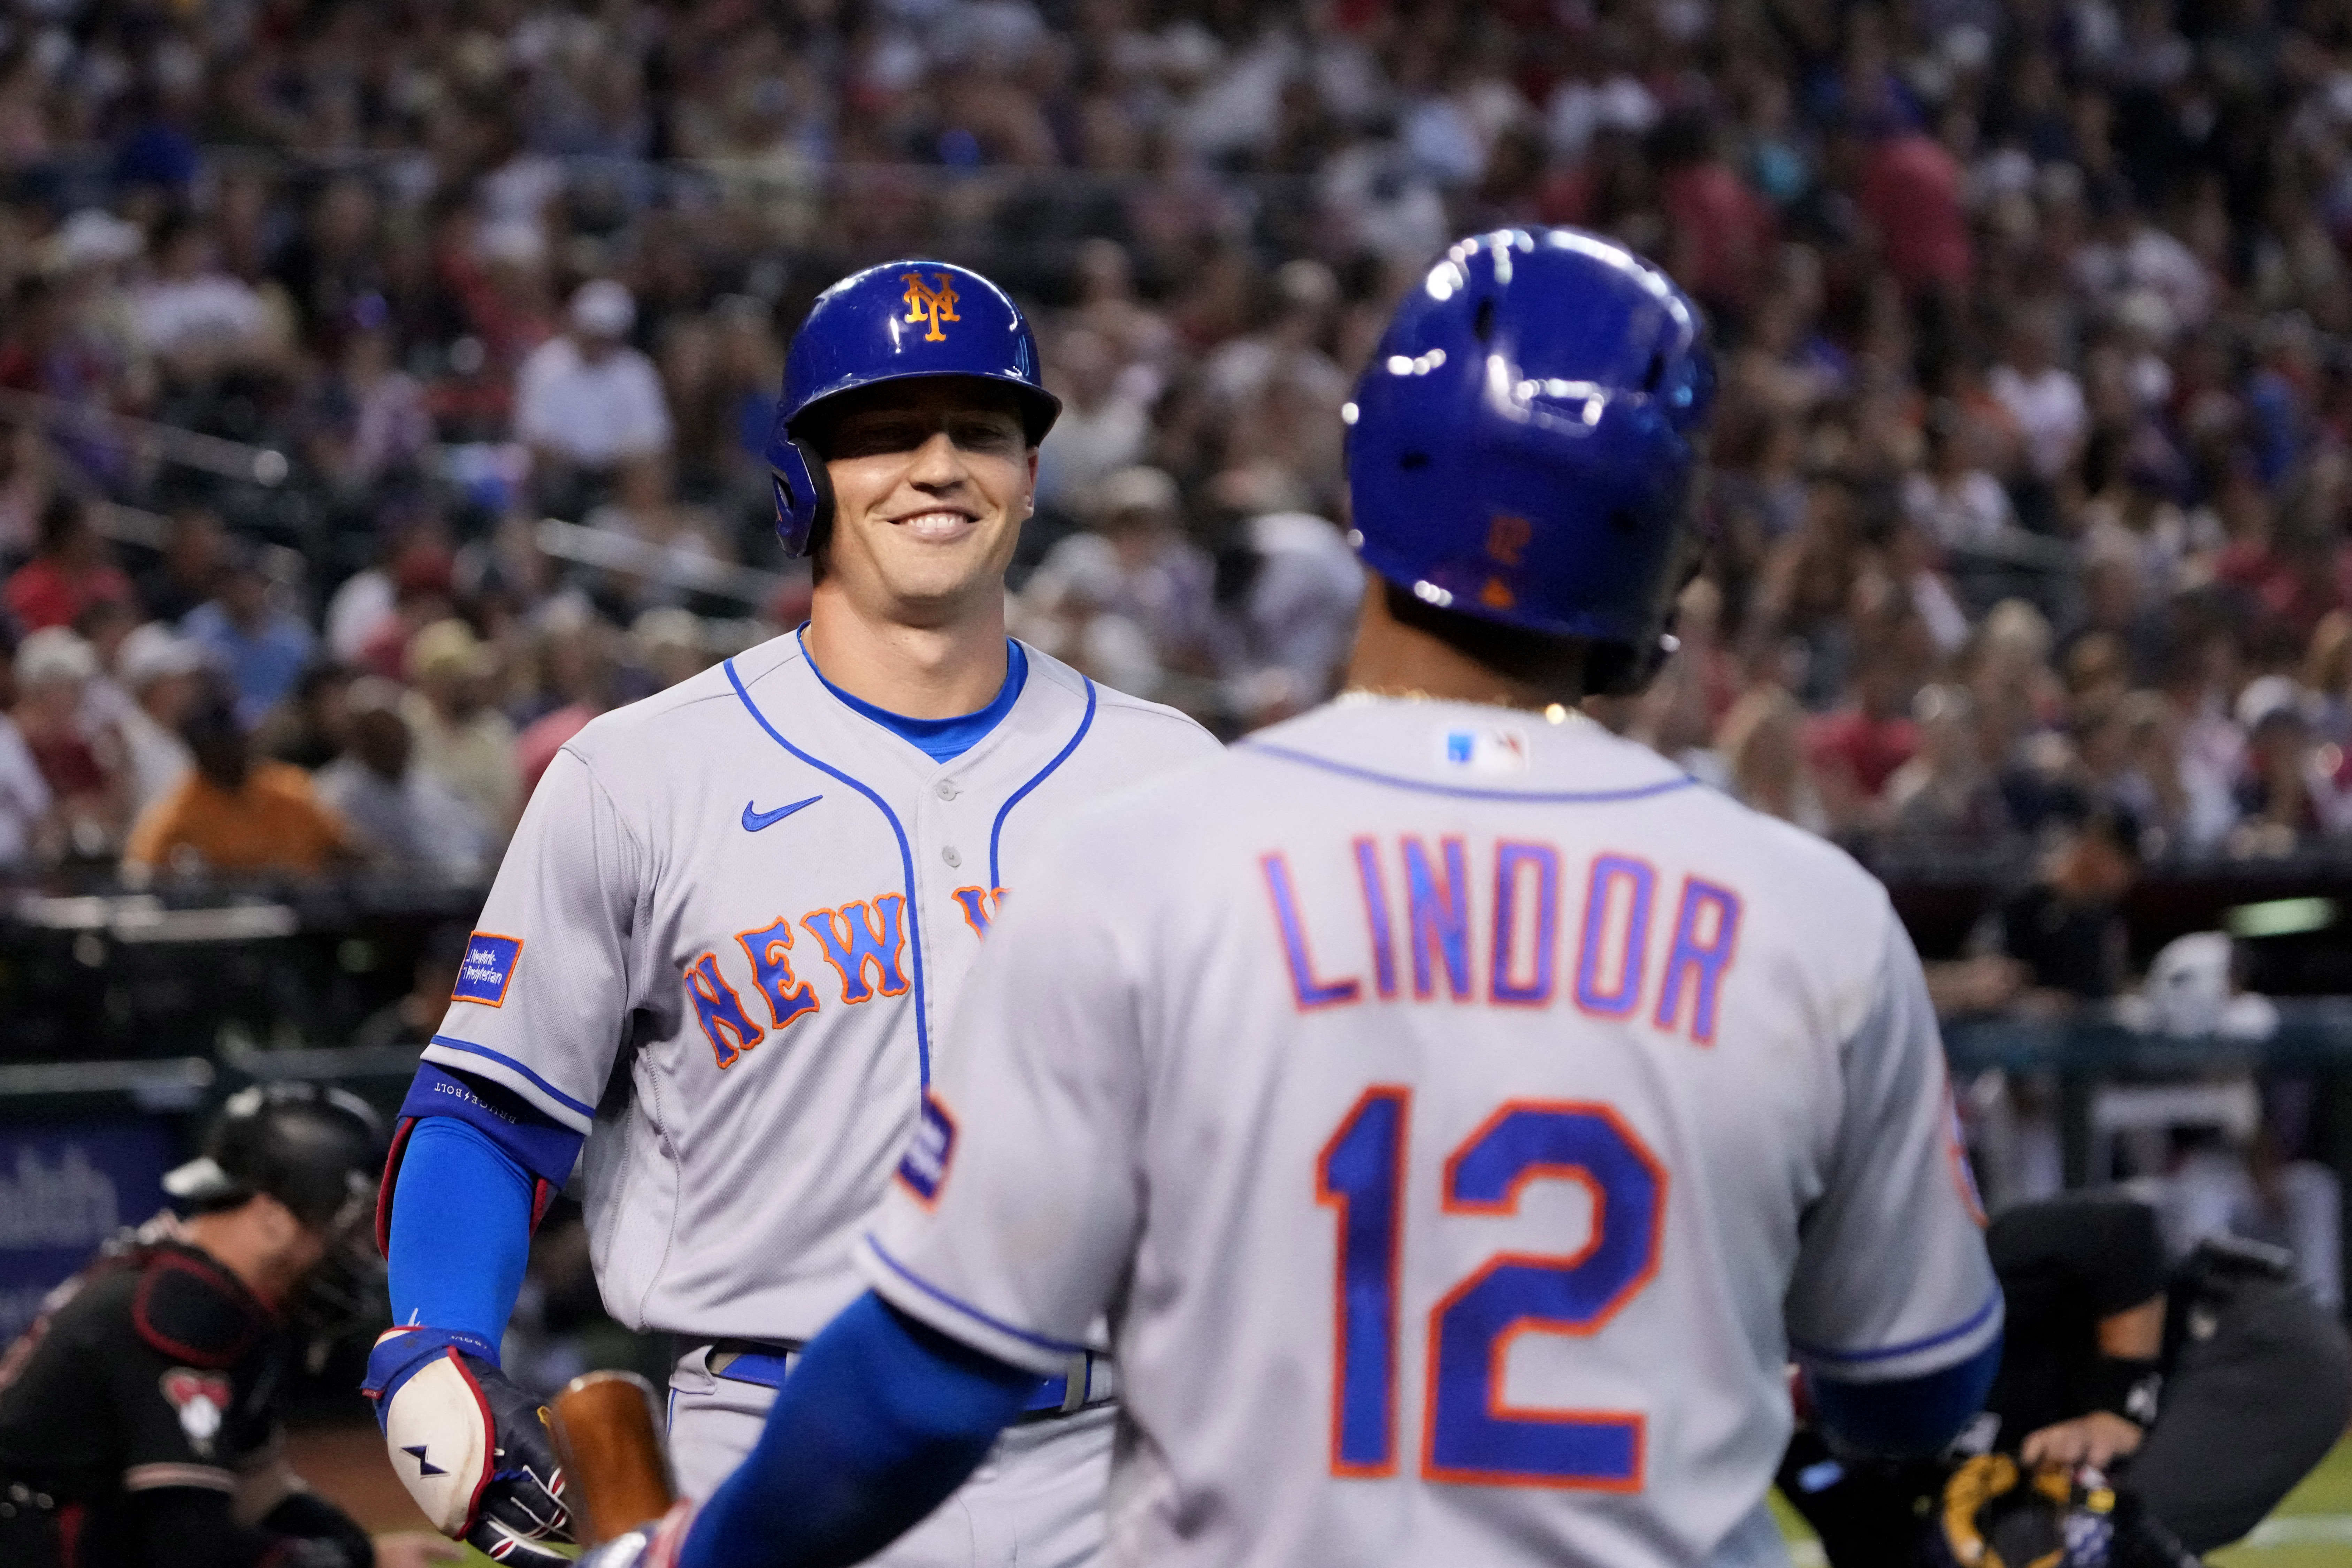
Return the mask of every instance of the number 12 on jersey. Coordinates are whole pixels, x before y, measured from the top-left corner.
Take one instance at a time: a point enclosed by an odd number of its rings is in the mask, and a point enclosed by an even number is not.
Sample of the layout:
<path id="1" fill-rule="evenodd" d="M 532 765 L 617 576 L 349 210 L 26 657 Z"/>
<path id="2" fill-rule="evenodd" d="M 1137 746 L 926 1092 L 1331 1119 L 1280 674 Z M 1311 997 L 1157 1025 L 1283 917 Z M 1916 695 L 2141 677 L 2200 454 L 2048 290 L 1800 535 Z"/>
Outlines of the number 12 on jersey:
<path id="1" fill-rule="evenodd" d="M 1422 1474 L 1429 1479 L 1459 1483 L 1634 1491 L 1643 1484 L 1643 1418 L 1636 1413 L 1513 1409 L 1504 1402 L 1502 1384 L 1510 1343 L 1523 1331 L 1592 1335 L 1650 1281 L 1656 1269 L 1667 1184 L 1664 1166 L 1609 1106 L 1580 1102 L 1514 1101 L 1504 1104 L 1449 1156 L 1443 1172 L 1442 1212 L 1449 1215 L 1513 1215 L 1528 1183 L 1545 1178 L 1580 1182 L 1592 1197 L 1591 1237 L 1573 1255 L 1496 1254 L 1451 1289 L 1430 1312 Z M 1402 1086 L 1373 1086 L 1359 1099 L 1323 1149 L 1318 1165 L 1318 1203 L 1338 1210 L 1332 1470 L 1339 1476 L 1370 1478 L 1394 1475 L 1399 1293 L 1412 1091 Z"/>

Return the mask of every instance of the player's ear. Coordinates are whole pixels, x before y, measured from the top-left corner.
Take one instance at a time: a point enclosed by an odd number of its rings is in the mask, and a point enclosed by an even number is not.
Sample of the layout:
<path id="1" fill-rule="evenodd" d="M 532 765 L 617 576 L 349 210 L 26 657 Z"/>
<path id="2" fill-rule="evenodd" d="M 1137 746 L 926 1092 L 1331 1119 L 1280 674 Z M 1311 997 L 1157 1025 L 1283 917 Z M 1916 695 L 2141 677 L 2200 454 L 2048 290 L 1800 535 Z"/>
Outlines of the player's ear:
<path id="1" fill-rule="evenodd" d="M 305 1237 L 307 1227 L 287 1205 L 269 1194 L 258 1193 L 247 1201 L 246 1213 L 266 1248 L 272 1253 L 282 1255 L 297 1250 Z"/>

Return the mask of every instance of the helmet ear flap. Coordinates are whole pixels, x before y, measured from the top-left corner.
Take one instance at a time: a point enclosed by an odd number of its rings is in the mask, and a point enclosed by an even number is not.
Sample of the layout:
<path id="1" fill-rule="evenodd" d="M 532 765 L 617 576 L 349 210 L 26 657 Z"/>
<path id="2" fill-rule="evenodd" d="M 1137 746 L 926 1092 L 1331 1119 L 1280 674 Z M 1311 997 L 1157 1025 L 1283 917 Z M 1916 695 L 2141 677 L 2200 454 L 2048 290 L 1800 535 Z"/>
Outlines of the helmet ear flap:
<path id="1" fill-rule="evenodd" d="M 1701 574 L 1704 553 L 1694 532 L 1685 530 L 1677 563 L 1670 578 L 1673 589 L 1654 634 L 1640 646 L 1617 642 L 1594 642 L 1587 656 L 1585 689 L 1590 696 L 1635 696 L 1646 688 L 1681 645 L 1675 632 L 1681 595 Z"/>
<path id="2" fill-rule="evenodd" d="M 812 553 L 834 519 L 835 497 L 824 456 L 806 440 L 788 437 L 775 442 L 770 450 L 779 537 L 788 557 L 799 558 Z"/>
<path id="3" fill-rule="evenodd" d="M 1671 636 L 1663 634 L 1647 647 L 1639 648 L 1625 643 L 1595 641 L 1587 647 L 1583 689 L 1588 696 L 1628 697 L 1639 694 L 1651 681 L 1672 651 Z"/>

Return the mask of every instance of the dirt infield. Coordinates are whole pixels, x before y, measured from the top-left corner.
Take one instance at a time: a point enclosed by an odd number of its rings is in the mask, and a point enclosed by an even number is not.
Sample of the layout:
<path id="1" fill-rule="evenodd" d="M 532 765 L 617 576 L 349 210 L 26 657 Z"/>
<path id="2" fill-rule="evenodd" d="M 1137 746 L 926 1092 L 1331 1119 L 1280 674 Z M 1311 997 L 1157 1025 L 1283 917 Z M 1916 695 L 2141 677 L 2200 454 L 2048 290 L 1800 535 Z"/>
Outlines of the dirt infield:
<path id="1" fill-rule="evenodd" d="M 356 1422 L 297 1428 L 289 1433 L 289 1453 L 292 1465 L 314 1489 L 347 1511 L 371 1534 L 430 1529 L 388 1463 L 383 1436 L 370 1419 Z"/>

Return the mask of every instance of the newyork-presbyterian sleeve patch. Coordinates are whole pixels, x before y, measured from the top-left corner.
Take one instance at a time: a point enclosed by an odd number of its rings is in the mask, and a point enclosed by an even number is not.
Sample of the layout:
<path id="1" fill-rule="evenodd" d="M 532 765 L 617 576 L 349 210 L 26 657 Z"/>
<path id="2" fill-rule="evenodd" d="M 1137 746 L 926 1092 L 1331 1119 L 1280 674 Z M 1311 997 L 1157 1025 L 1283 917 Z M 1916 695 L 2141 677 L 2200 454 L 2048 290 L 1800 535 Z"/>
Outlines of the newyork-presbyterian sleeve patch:
<path id="1" fill-rule="evenodd" d="M 898 1177 L 926 1207 L 935 1203 L 946 1178 L 957 1138 L 956 1123 L 934 1094 L 926 1093 L 922 1101 L 919 1120 L 897 1172 Z"/>
<path id="2" fill-rule="evenodd" d="M 470 936 L 451 1000 L 500 1007 L 519 963 L 523 939 L 475 931 Z"/>

